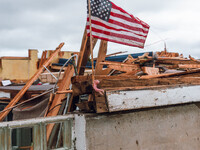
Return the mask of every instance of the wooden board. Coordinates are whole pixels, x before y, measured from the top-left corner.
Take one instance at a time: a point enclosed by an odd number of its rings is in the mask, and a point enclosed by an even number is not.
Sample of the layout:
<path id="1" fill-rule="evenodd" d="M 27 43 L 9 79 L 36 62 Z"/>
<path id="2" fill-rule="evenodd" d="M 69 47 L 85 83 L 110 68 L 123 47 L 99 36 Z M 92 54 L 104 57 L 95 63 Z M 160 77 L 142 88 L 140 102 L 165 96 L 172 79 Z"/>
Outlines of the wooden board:
<path id="1" fill-rule="evenodd" d="M 200 102 L 200 98 L 199 90 L 200 92 L 200 87 L 199 85 L 197 86 L 190 86 L 162 89 L 151 90 L 121 91 L 106 91 L 107 100 L 109 112 L 114 112 L 118 111 L 131 110 L 145 108 L 153 107 L 164 106 L 179 104 L 196 102 Z"/>
<path id="2" fill-rule="evenodd" d="M 136 71 L 136 72 L 140 70 L 139 66 L 140 67 L 138 64 L 129 64 L 117 62 L 106 61 L 104 62 L 99 63 L 102 65 L 107 65 L 108 67 L 109 68 L 120 71 L 125 72 L 131 72 Z"/>
<path id="3" fill-rule="evenodd" d="M 180 64 L 179 63 L 178 68 L 185 68 L 183 69 L 188 68 L 200 68 L 200 64 Z"/>
<path id="4" fill-rule="evenodd" d="M 61 49 L 63 47 L 64 43 L 61 43 L 51 55 L 43 64 L 43 66 L 42 65 L 38 70 L 26 84 L 19 92 L 12 100 L 4 109 L 8 109 L 10 107 L 14 106 L 22 97 L 29 88 L 33 83 L 39 76 L 43 71 L 44 67 L 42 67 L 44 66 L 47 67 L 51 62 L 51 61 L 57 54 Z M 7 116 L 10 111 L 9 109 L 8 111 L 6 111 L 2 113 L 0 113 L 0 121 L 4 121 L 2 120 Z"/>
<path id="5" fill-rule="evenodd" d="M 143 67 L 142 69 L 144 73 L 148 74 L 149 75 L 155 75 L 159 74 L 159 68 L 147 67 Z"/>
<path id="6" fill-rule="evenodd" d="M 79 55 L 78 58 L 78 60 L 77 71 L 79 75 L 83 75 L 85 70 L 85 67 L 87 63 L 88 59 L 90 55 L 90 41 L 87 35 L 87 32 L 85 27 L 85 31 L 83 35 L 82 42 Z M 93 38 L 93 49 L 96 44 L 97 40 L 96 38 L 95 38 Z"/>
<path id="7" fill-rule="evenodd" d="M 179 76 L 188 74 L 199 73 L 200 71 L 200 69 L 193 69 L 195 70 L 183 71 L 185 72 L 171 73 L 161 74 L 155 75 L 151 75 L 141 76 L 140 79 L 146 79 L 159 78 L 170 77 L 175 76 Z"/>
<path id="8" fill-rule="evenodd" d="M 108 79 L 114 79 L 112 80 L 116 79 L 114 80 L 127 79 L 138 79 L 138 77 L 130 75 L 124 76 L 126 77 L 120 76 L 114 76 L 100 75 L 95 75 L 95 79 L 99 80 Z M 76 76 L 72 77 L 72 83 L 83 82 L 88 81 L 92 79 L 91 75 L 86 75 L 88 76 Z"/>
<path id="9" fill-rule="evenodd" d="M 108 108 L 106 104 L 106 99 L 105 95 L 100 95 L 100 94 L 95 92 L 94 95 L 95 109 L 96 113 L 103 113 L 108 112 Z"/>
<path id="10" fill-rule="evenodd" d="M 102 73 L 103 65 L 100 65 L 100 62 L 104 61 L 106 56 L 107 50 L 107 43 L 109 42 L 102 40 L 101 41 L 99 49 L 98 56 L 96 63 L 95 70 L 95 75 L 101 75 Z"/>
<path id="11" fill-rule="evenodd" d="M 46 60 L 47 59 L 46 55 L 47 57 L 47 50 L 43 51 L 40 61 L 39 66 L 39 68 L 40 68 Z"/>
<path id="12" fill-rule="evenodd" d="M 141 79 L 127 78 L 126 76 L 118 78 L 111 78 L 112 76 L 110 77 L 108 78 L 102 78 L 100 79 L 96 78 L 101 81 L 100 82 L 98 85 L 98 88 L 106 90 L 109 89 L 114 89 L 127 88 L 128 86 L 129 90 L 131 88 L 135 88 L 143 86 L 143 87 L 152 86 L 157 86 L 164 85 L 162 86 L 175 85 L 186 85 L 184 84 L 191 85 L 200 85 L 200 77 L 193 77 L 175 78 L 161 78 L 145 79 Z M 73 83 L 72 90 L 73 88 L 74 95 L 89 94 L 92 92 L 91 88 L 92 88 L 91 84 L 91 80 L 88 81 L 78 82 Z M 115 76 L 113 76 L 113 77 L 117 77 Z"/>
<path id="13" fill-rule="evenodd" d="M 74 67 L 69 65 L 66 70 L 64 74 L 63 78 L 59 85 L 58 92 L 60 91 L 64 91 L 68 89 L 69 89 L 71 82 L 71 78 L 74 74 Z M 49 110 L 53 110 L 49 112 L 48 112 L 46 116 L 48 117 L 51 116 L 56 116 L 58 113 L 61 106 L 62 105 L 58 105 L 61 104 L 63 99 L 64 99 L 66 94 L 57 94 L 54 96 L 54 100 L 53 98 L 52 103 Z M 48 140 L 50 135 L 53 128 L 54 124 L 50 124 L 48 125 L 47 126 L 47 142 Z"/>

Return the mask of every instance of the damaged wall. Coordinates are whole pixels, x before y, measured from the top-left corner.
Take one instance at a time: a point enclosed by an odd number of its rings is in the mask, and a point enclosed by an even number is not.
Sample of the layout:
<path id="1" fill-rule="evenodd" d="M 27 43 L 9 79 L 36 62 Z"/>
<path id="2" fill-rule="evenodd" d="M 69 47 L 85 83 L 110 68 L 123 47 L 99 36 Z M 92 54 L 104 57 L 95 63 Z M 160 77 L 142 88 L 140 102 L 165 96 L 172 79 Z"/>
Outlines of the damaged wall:
<path id="1" fill-rule="evenodd" d="M 38 50 L 34 50 L 33 49 L 29 50 L 29 56 L 27 57 L 2 57 L 0 58 L 1 62 L 0 71 L 0 76 L 3 80 L 7 79 L 12 80 L 27 80 L 32 77 L 37 70 L 38 56 Z"/>
<path id="2" fill-rule="evenodd" d="M 158 150 L 179 149 L 186 150 L 190 149 L 194 150 L 198 150 L 200 146 L 200 109 L 194 104 L 188 104 L 186 105 L 178 106 L 145 110 L 133 112 L 93 116 L 86 116 L 86 132 L 87 150 L 133 150 L 131 149 L 140 150 L 140 149 L 147 150 Z"/>

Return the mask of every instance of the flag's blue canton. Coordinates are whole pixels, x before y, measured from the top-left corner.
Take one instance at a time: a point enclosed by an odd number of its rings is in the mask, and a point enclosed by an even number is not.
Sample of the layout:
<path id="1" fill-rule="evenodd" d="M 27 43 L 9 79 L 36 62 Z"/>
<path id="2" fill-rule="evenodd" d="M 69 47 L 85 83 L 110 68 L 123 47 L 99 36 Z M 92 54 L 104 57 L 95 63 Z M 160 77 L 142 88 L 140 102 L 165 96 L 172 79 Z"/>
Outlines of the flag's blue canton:
<path id="1" fill-rule="evenodd" d="M 112 3 L 110 1 L 106 0 L 90 0 L 91 2 L 91 16 L 94 16 L 106 21 L 110 20 L 109 19 L 110 14 L 112 6 Z"/>

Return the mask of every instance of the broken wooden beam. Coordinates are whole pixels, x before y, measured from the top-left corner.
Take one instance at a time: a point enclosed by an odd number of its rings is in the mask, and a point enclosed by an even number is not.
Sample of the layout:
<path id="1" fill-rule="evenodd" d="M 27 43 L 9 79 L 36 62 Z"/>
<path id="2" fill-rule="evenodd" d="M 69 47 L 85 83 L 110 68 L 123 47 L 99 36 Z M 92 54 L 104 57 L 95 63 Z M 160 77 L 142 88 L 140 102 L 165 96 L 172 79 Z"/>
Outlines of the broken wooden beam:
<path id="1" fill-rule="evenodd" d="M 165 74 L 151 75 L 145 75 L 140 77 L 140 79 L 145 79 L 160 78 L 169 77 L 176 76 L 187 75 L 188 74 L 199 73 L 200 71 L 200 69 L 194 69 L 196 70 L 191 70 L 182 72 L 172 73 L 165 73 L 167 74 L 163 73 Z"/>
<path id="2" fill-rule="evenodd" d="M 101 80 L 100 81 L 105 79 L 112 80 L 128 79 L 138 79 L 138 77 L 136 76 L 131 75 L 123 76 L 118 75 L 120 76 L 114 76 L 100 75 L 95 75 L 95 79 L 97 80 Z M 85 76 L 76 76 L 72 77 L 72 83 L 77 83 L 81 82 L 90 81 L 91 79 L 91 75 L 87 75 Z"/>
<path id="3" fill-rule="evenodd" d="M 85 67 L 87 63 L 88 59 L 90 55 L 90 41 L 87 35 L 87 31 L 85 27 L 85 31 L 83 35 L 82 42 L 79 55 L 78 58 L 77 71 L 79 75 L 83 75 L 85 70 Z M 97 40 L 96 38 L 95 38 L 93 38 L 93 49 L 96 44 Z"/>
<path id="4" fill-rule="evenodd" d="M 159 68 L 147 67 L 142 67 L 143 72 L 149 75 L 158 75 L 159 73 Z"/>
<path id="5" fill-rule="evenodd" d="M 100 65 L 100 62 L 105 61 L 107 50 L 107 43 L 109 42 L 102 40 L 101 41 L 99 49 L 98 56 L 96 63 L 95 70 L 95 75 L 101 75 L 102 73 L 103 65 Z"/>
<path id="6" fill-rule="evenodd" d="M 179 63 L 178 68 L 186 69 L 188 68 L 192 69 L 196 68 L 200 68 L 200 64 L 180 64 Z"/>
<path id="7" fill-rule="evenodd" d="M 46 68 L 49 64 L 50 64 L 52 60 L 57 54 L 61 49 L 63 47 L 64 43 L 61 43 L 51 55 L 43 64 L 43 66 L 41 66 L 38 70 L 26 84 L 19 92 L 12 100 L 4 109 L 7 109 L 15 105 L 22 97 L 28 89 L 39 76 L 43 71 L 45 65 Z M 10 111 L 9 109 L 8 111 L 7 111 L 0 113 L 0 121 L 4 121 L 2 120 L 7 116 Z"/>
<path id="8" fill-rule="evenodd" d="M 59 83 L 58 88 L 59 86 L 58 91 L 58 92 L 60 91 L 64 91 L 70 88 L 71 80 L 71 78 L 74 74 L 74 67 L 70 65 L 69 64 L 66 70 L 65 69 L 64 75 L 62 81 Z M 48 117 L 50 116 L 54 116 L 58 115 L 59 110 L 61 106 L 62 105 L 58 105 L 61 104 L 64 97 L 65 97 L 65 93 L 61 94 L 55 94 L 54 99 L 53 97 L 52 103 L 49 109 L 50 110 L 52 110 L 48 112 L 46 116 Z M 47 130 L 46 134 L 47 132 L 47 142 L 48 140 L 50 135 L 53 128 L 54 124 L 48 124 L 46 130 Z"/>
<path id="9" fill-rule="evenodd" d="M 73 93 L 73 90 L 67 90 L 63 91 L 57 91 L 56 94 L 62 94 Z"/>
<path id="10" fill-rule="evenodd" d="M 97 114 L 98 113 L 104 113 L 108 112 L 108 108 L 106 104 L 106 99 L 105 95 L 102 95 L 96 92 L 93 93 L 94 97 L 94 99 L 95 105 L 94 103 L 95 108 L 94 108 Z"/>
<path id="11" fill-rule="evenodd" d="M 107 67 L 112 69 L 124 72 L 130 72 L 135 71 L 137 73 L 139 70 L 140 72 L 140 66 L 137 64 L 129 64 L 118 62 L 104 61 L 105 62 L 100 62 L 101 65 L 107 65 Z"/>

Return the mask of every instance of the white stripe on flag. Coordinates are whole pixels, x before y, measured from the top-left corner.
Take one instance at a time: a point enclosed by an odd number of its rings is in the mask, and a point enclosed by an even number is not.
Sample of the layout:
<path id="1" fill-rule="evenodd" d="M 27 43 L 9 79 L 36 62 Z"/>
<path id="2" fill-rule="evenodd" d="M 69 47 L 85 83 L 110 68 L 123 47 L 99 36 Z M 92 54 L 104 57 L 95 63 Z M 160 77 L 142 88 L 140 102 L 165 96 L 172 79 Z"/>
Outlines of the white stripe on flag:
<path id="1" fill-rule="evenodd" d="M 126 17 L 131 18 L 131 16 L 127 14 L 123 13 L 119 10 L 114 8 L 112 8 L 112 12 L 117 14 L 122 15 Z"/>
<path id="2" fill-rule="evenodd" d="M 116 41 L 117 42 L 121 42 L 132 45 L 137 45 L 141 47 L 143 47 L 144 43 L 140 42 L 138 42 L 131 40 L 120 38 L 112 36 L 107 35 L 100 33 L 99 33 L 92 31 L 92 35 L 97 36 L 101 38 L 104 38 Z M 87 29 L 87 33 L 91 32 L 89 31 L 91 30 Z"/>
<path id="3" fill-rule="evenodd" d="M 118 31 L 110 29 L 108 29 L 99 25 L 93 24 L 92 23 L 92 27 L 100 30 L 114 33 L 123 35 L 128 36 L 134 37 L 140 39 L 145 40 L 146 38 L 142 36 L 140 36 L 132 32 L 133 33 L 124 31 Z M 89 22 L 87 22 L 88 27 L 89 26 Z"/>
<path id="4" fill-rule="evenodd" d="M 101 19 L 97 17 L 91 16 L 91 19 L 102 23 L 110 27 L 117 29 L 121 29 L 125 30 L 129 32 L 131 32 L 135 34 L 143 36 L 147 36 L 147 33 L 139 32 L 141 31 L 136 31 L 122 27 L 115 24 L 110 23 Z"/>
<path id="5" fill-rule="evenodd" d="M 133 23 L 129 21 L 125 20 L 121 18 L 115 17 L 110 15 L 110 19 L 114 20 L 119 22 L 133 27 L 140 28 L 146 31 L 148 31 L 148 29 L 143 27 L 142 25 L 135 23 Z"/>

